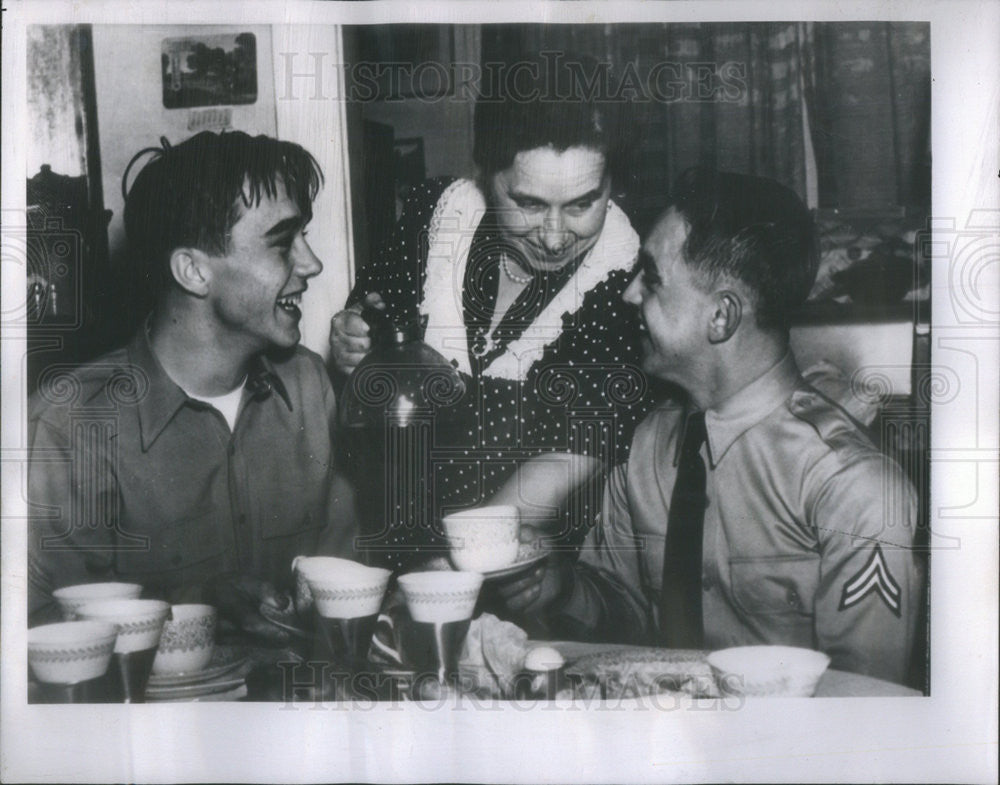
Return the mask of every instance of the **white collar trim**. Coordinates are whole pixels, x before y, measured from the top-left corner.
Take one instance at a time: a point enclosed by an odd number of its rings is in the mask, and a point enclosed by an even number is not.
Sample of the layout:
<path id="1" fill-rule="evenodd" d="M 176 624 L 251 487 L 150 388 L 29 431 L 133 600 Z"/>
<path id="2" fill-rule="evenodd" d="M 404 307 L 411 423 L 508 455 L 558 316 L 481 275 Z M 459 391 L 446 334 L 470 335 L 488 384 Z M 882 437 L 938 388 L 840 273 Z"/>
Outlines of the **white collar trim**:
<path id="1" fill-rule="evenodd" d="M 472 239 L 487 209 L 483 195 L 473 181 L 460 179 L 448 186 L 435 207 L 429 229 L 429 241 L 424 296 L 418 310 L 428 318 L 425 342 L 468 375 L 472 374 L 462 304 L 462 292 Z M 484 369 L 484 376 L 524 381 L 531 366 L 542 357 L 547 347 L 556 341 L 562 332 L 563 317 L 580 309 L 585 295 L 616 271 L 631 269 L 639 251 L 639 239 L 624 212 L 610 201 L 608 213 L 600 236 L 571 277 L 529 327 Z"/>

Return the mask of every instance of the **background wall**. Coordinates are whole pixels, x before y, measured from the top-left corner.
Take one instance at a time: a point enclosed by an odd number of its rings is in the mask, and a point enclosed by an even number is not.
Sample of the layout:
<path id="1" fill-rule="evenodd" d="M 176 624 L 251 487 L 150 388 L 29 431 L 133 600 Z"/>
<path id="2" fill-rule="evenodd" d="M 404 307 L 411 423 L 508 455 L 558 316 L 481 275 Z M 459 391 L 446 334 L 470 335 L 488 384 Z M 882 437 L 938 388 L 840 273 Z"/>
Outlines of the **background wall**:
<path id="1" fill-rule="evenodd" d="M 141 149 L 158 145 L 162 135 L 175 145 L 195 133 L 188 125 L 194 109 L 165 109 L 162 101 L 161 44 L 164 39 L 176 37 L 251 32 L 257 37 L 258 95 L 256 103 L 232 107 L 232 128 L 255 134 L 275 135 L 276 131 L 274 79 L 271 58 L 271 28 L 266 26 L 172 26 L 94 25 L 93 30 L 95 79 L 103 176 L 105 207 L 114 212 L 108 230 L 112 259 L 118 258 L 123 249 L 124 235 L 122 220 L 123 203 L 121 178 L 130 159 Z"/>
<path id="2" fill-rule="evenodd" d="M 33 177 L 44 163 L 50 165 L 53 172 L 66 176 L 75 177 L 86 174 L 84 126 L 80 115 L 83 102 L 79 55 L 71 43 L 75 29 L 68 25 L 34 25 L 27 28 L 28 65 L 27 116 L 31 144 L 27 146 L 27 175 Z"/>
<path id="3" fill-rule="evenodd" d="M 272 27 L 274 70 L 277 88 L 275 106 L 278 137 L 301 144 L 315 156 L 325 174 L 325 184 L 313 205 L 314 217 L 309 227 L 309 244 L 324 264 L 324 272 L 309 281 L 309 288 L 303 298 L 302 343 L 327 358 L 330 318 L 341 310 L 348 294 L 354 267 L 354 248 L 352 239 L 348 149 L 345 103 L 339 100 L 312 100 L 310 91 L 303 88 L 286 93 L 287 78 L 286 67 L 298 73 L 306 52 L 328 52 L 328 61 L 336 63 L 343 61 L 341 27 L 330 25 L 284 25 Z M 338 86 L 330 91 L 332 95 L 342 95 L 342 84 Z M 285 53 L 297 53 L 297 59 L 287 58 Z"/>
<path id="4" fill-rule="evenodd" d="M 474 172 L 472 153 L 475 80 L 457 73 L 467 64 L 478 68 L 481 58 L 481 25 L 434 25 L 429 27 L 448 40 L 450 51 L 415 54 L 417 65 L 431 63 L 447 68 L 457 65 L 455 82 L 450 95 L 427 97 L 403 97 L 395 93 L 390 82 L 380 83 L 378 91 L 372 91 L 369 84 L 353 78 L 361 68 L 376 70 L 401 61 L 400 52 L 372 50 L 371 44 L 366 47 L 364 37 L 371 34 L 351 25 L 343 28 L 348 96 L 364 96 L 360 99 L 346 101 L 351 153 L 350 161 L 354 248 L 358 263 L 362 264 L 384 239 L 394 221 L 392 152 L 382 150 L 366 132 L 371 132 L 371 123 L 378 123 L 391 140 L 420 138 L 423 142 L 424 176 L 472 176 Z"/>
<path id="5" fill-rule="evenodd" d="M 431 177 L 443 175 L 468 176 L 474 173 L 472 157 L 472 125 L 474 104 L 472 100 L 464 99 L 461 91 L 456 95 L 449 95 L 438 99 L 412 98 L 367 101 L 361 104 L 364 119 L 383 123 L 393 126 L 396 139 L 416 137 L 423 137 L 426 169 L 426 176 Z M 480 64 L 480 26 L 451 26 L 455 63 Z"/>

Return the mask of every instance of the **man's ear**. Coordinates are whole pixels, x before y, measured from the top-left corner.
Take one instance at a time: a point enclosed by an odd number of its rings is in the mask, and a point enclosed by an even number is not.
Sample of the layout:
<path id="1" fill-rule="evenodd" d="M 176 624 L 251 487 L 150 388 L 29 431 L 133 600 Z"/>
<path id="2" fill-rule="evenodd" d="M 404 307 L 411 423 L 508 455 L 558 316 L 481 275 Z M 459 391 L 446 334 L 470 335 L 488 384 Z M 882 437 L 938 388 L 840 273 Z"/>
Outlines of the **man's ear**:
<path id="1" fill-rule="evenodd" d="M 210 267 L 207 263 L 207 255 L 198 249 L 194 248 L 181 247 L 174 250 L 170 255 L 169 264 L 172 277 L 182 289 L 197 297 L 202 298 L 207 295 L 211 271 Z"/>
<path id="2" fill-rule="evenodd" d="M 709 342 L 714 343 L 722 343 L 730 339 L 740 325 L 743 315 L 743 304 L 742 299 L 738 293 L 732 290 L 720 290 L 714 294 L 714 306 L 709 327 Z"/>

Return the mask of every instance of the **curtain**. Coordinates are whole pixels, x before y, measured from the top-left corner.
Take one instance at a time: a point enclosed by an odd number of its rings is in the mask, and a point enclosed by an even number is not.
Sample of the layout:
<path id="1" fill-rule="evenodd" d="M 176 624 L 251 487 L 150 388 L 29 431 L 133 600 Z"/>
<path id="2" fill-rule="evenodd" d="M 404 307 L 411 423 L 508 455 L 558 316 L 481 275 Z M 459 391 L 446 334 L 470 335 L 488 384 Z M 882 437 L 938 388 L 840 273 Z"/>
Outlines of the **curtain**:
<path id="1" fill-rule="evenodd" d="M 811 42 L 806 26 L 793 23 L 736 24 L 502 25 L 483 28 L 483 61 L 488 62 L 512 62 L 521 53 L 555 51 L 589 55 L 611 64 L 619 78 L 640 86 L 633 94 L 637 124 L 641 130 L 625 207 L 641 227 L 661 211 L 673 179 L 686 168 L 695 164 L 773 177 L 806 197 L 806 175 L 803 124 L 803 100 L 799 86 L 803 46 Z"/>
<path id="2" fill-rule="evenodd" d="M 815 44 L 809 55 L 807 78 L 812 136 L 818 164 L 820 207 L 872 207 L 897 206 L 930 208 L 930 32 L 928 23 L 863 22 L 816 25 Z"/>
<path id="3" fill-rule="evenodd" d="M 657 214 L 676 175 L 686 167 L 697 164 L 771 177 L 794 189 L 805 201 L 809 150 L 806 141 L 807 126 L 815 149 L 820 205 L 860 207 L 876 204 L 927 204 L 929 200 L 929 25 L 921 23 L 781 23 L 630 24 L 612 25 L 509 25 L 483 26 L 483 62 L 513 62 L 522 53 L 570 51 L 611 63 L 616 72 L 635 74 L 636 83 L 661 91 L 635 102 L 640 133 L 626 207 L 640 226 Z"/>

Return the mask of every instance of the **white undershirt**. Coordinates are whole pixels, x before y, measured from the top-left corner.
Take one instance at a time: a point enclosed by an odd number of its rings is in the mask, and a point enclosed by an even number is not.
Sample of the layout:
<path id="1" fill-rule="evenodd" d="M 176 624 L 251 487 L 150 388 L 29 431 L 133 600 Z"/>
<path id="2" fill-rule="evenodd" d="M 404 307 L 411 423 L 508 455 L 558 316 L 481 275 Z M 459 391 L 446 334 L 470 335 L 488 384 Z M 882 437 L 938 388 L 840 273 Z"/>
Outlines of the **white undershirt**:
<path id="1" fill-rule="evenodd" d="M 220 396 L 200 396 L 184 390 L 190 398 L 210 405 L 223 415 L 231 431 L 233 431 L 239 410 L 246 378 L 233 390 Z"/>

